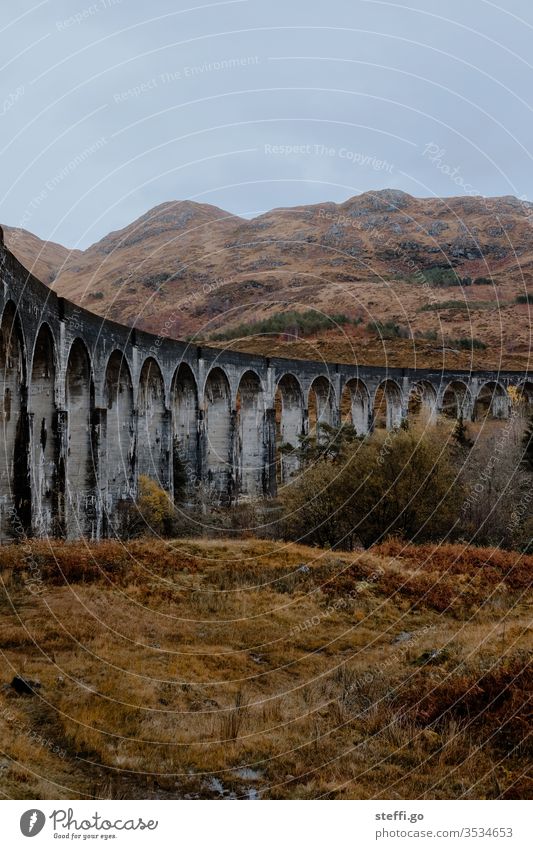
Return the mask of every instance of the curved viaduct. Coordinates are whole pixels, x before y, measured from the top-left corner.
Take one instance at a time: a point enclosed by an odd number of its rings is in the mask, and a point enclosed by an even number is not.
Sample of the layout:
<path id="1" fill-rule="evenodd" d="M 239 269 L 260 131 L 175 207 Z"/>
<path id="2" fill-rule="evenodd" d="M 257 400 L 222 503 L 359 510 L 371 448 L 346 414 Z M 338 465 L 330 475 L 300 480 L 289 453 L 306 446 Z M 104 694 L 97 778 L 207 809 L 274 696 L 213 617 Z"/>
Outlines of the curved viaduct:
<path id="1" fill-rule="evenodd" d="M 2 381 L 0 403 L 0 542 L 22 535 L 100 538 L 111 533 L 118 503 L 135 497 L 139 475 L 149 475 L 173 496 L 175 479 L 185 473 L 189 486 L 203 485 L 225 500 L 257 495 L 275 495 L 277 485 L 297 469 L 297 438 L 322 423 L 336 425 L 343 419 L 351 422 L 362 435 L 376 426 L 397 427 L 406 416 L 423 411 L 430 419 L 440 412 L 471 419 L 481 407 L 498 418 L 510 415 L 510 386 L 533 402 L 533 379 L 519 372 L 453 372 L 341 365 L 262 357 L 195 346 L 141 332 L 101 318 L 61 298 L 32 276 L 5 247 L 0 229 L 0 364 Z"/>

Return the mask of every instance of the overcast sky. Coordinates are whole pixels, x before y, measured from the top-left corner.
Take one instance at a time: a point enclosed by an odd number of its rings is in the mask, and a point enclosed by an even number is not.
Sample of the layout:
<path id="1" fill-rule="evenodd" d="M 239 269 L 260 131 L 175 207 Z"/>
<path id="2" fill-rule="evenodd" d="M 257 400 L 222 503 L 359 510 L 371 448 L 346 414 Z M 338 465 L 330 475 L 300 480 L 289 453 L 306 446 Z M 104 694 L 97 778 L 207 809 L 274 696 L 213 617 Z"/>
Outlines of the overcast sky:
<path id="1" fill-rule="evenodd" d="M 409 0 L 404 4 L 395 0 L 244 0 L 204 3 L 199 0 L 47 0 L 6 4 L 1 25 L 1 221 L 73 247 L 84 247 L 164 201 L 186 198 L 211 203 L 246 217 L 276 207 L 331 200 L 339 202 L 363 191 L 391 187 L 419 196 L 468 194 L 533 196 L 532 138 L 533 122 L 533 3 L 529 0 Z"/>

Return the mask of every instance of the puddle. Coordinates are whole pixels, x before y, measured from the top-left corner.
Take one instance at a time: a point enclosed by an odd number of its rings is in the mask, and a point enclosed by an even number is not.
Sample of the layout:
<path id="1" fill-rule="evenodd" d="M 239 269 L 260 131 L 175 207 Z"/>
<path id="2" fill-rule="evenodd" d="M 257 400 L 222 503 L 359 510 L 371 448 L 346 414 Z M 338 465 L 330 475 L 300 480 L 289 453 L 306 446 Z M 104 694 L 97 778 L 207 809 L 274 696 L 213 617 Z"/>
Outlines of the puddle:
<path id="1" fill-rule="evenodd" d="M 234 774 L 245 781 L 257 781 L 263 778 L 263 774 L 261 771 L 249 767 L 245 767 L 234 770 Z"/>
<path id="2" fill-rule="evenodd" d="M 229 789 L 217 776 L 211 776 L 205 783 L 205 787 L 210 793 L 215 794 L 220 799 L 225 799 L 234 800 L 239 799 L 258 800 L 260 797 L 260 792 L 256 787 L 243 785 L 235 789 Z M 249 767 L 245 767 L 233 770 L 233 775 L 246 782 L 255 782 L 263 779 L 263 774 L 260 770 L 255 770 Z"/>

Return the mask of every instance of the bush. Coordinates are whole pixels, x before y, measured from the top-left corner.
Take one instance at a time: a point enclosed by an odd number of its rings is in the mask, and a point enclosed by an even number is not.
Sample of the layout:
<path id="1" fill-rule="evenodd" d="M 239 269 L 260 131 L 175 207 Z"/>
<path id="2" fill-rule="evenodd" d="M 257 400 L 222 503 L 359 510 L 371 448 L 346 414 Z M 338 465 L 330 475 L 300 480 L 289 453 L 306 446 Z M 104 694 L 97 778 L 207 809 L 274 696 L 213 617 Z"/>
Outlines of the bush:
<path id="1" fill-rule="evenodd" d="M 345 451 L 347 447 L 361 439 L 353 425 L 343 422 L 338 428 L 323 422 L 318 424 L 314 435 L 307 434 L 298 438 L 299 442 L 297 452 L 300 468 L 305 468 L 321 459 L 337 460 Z M 280 450 L 293 451 L 292 446 L 282 446 Z"/>
<path id="2" fill-rule="evenodd" d="M 515 300 L 516 300 L 516 303 L 521 304 L 533 304 L 533 293 L 525 293 L 527 294 L 522 294 L 517 296 Z"/>
<path id="3" fill-rule="evenodd" d="M 533 472 L 533 415 L 530 415 L 528 419 L 524 433 L 522 438 L 523 456 L 522 460 L 524 464 L 529 470 Z"/>
<path id="4" fill-rule="evenodd" d="M 448 300 L 439 302 L 431 303 L 424 305 L 421 309 L 421 311 L 436 311 L 452 309 L 459 310 L 468 310 L 470 305 L 464 301 L 454 300 Z"/>
<path id="5" fill-rule="evenodd" d="M 216 341 L 225 341 L 238 338 L 264 334 L 277 334 L 289 333 L 299 336 L 306 336 L 322 330 L 330 330 L 339 325 L 358 324 L 362 322 L 360 318 L 353 319 L 344 314 L 334 314 L 330 316 L 322 314 L 314 310 L 304 312 L 290 311 L 276 314 L 265 319 L 247 324 L 241 324 L 226 331 L 214 334 L 211 338 Z"/>
<path id="6" fill-rule="evenodd" d="M 181 503 L 186 499 L 189 481 L 186 468 L 180 456 L 179 449 L 178 440 L 175 436 L 173 443 L 173 475 L 174 497 L 176 503 Z"/>
<path id="7" fill-rule="evenodd" d="M 466 494 L 461 511 L 461 526 L 465 537 L 476 544 L 523 549 L 527 546 L 527 535 L 531 528 L 528 524 L 531 514 L 531 468 L 527 462 L 528 450 L 528 431 L 523 433 L 524 424 L 522 418 L 517 417 L 507 423 L 505 441 L 501 431 L 489 432 L 483 437 L 472 443 L 467 440 L 460 449 L 463 453 L 463 462 L 461 466 L 461 476 Z"/>
<path id="8" fill-rule="evenodd" d="M 121 538 L 132 538 L 148 534 L 156 536 L 170 536 L 177 535 L 177 514 L 168 493 L 162 489 L 149 477 L 140 475 L 138 485 L 138 495 L 136 501 L 131 500 L 121 502 L 118 507 L 115 528 L 117 535 Z"/>
<path id="9" fill-rule="evenodd" d="M 454 310 L 468 311 L 486 309 L 491 309 L 495 306 L 491 301 L 483 301 L 471 300 L 467 301 L 455 300 L 444 300 L 446 301 L 435 302 L 427 304 L 420 308 L 421 312 L 429 311 Z"/>
<path id="10" fill-rule="evenodd" d="M 394 338 L 409 338 L 410 334 L 408 329 L 390 320 L 383 322 L 377 321 L 370 322 L 367 326 L 367 330 L 374 333 L 381 338 L 389 339 Z"/>
<path id="11" fill-rule="evenodd" d="M 428 284 L 440 287 L 457 286 L 468 286 L 472 285 L 472 278 L 468 276 L 460 277 L 454 269 L 449 266 L 443 267 L 441 265 L 424 270 L 423 275 Z"/>
<path id="12" fill-rule="evenodd" d="M 461 350 L 470 350 L 474 349 L 479 350 L 485 350 L 487 346 L 485 343 L 478 339 L 473 337 L 460 337 L 462 338 L 453 339 L 449 340 L 447 344 L 452 347 L 457 348 Z"/>
<path id="13" fill-rule="evenodd" d="M 437 434 L 431 436 L 419 435 L 412 431 L 400 431 L 374 435 L 370 440 L 347 447 L 345 453 L 334 462 L 322 460 L 304 472 L 285 491 L 281 499 L 283 508 L 282 530 L 285 537 L 325 546 L 351 548 L 358 542 L 367 547 L 390 535 L 399 535 L 412 540 L 421 541 L 441 538 L 453 529 L 462 497 L 462 488 L 455 484 L 455 472 L 452 454 L 442 450 L 442 442 Z"/>

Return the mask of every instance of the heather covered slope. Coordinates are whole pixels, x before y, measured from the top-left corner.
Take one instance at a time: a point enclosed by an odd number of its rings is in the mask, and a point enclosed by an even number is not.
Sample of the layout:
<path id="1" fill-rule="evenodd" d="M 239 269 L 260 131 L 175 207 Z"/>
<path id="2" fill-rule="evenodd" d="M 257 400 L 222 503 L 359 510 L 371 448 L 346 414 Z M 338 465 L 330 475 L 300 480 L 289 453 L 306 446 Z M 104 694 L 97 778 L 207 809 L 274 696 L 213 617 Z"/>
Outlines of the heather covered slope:
<path id="1" fill-rule="evenodd" d="M 531 348 L 531 304 L 526 302 L 533 285 L 533 212 L 530 204 L 512 197 L 415 198 L 399 191 L 386 190 L 358 195 L 341 204 L 328 203 L 273 210 L 248 221 L 209 205 L 188 201 L 164 202 L 121 230 L 114 232 L 81 253 L 65 258 L 59 254 L 48 261 L 57 269 L 52 285 L 59 293 L 102 315 L 178 338 L 197 335 L 203 338 L 289 310 L 316 309 L 328 314 L 343 314 L 360 322 L 329 333 L 338 341 L 345 332 L 362 353 L 370 321 L 388 322 L 398 327 L 402 335 L 422 335 L 447 339 L 476 338 L 489 347 L 492 360 L 527 355 Z M 23 252 L 27 266 L 31 262 L 29 242 L 13 250 Z M 386 346 L 393 353 L 397 344 L 393 338 Z M 54 270 L 43 269 L 49 283 Z"/>
<path id="2" fill-rule="evenodd" d="M 8 227 L 3 225 L 4 240 L 7 247 L 32 274 L 49 286 L 68 262 L 81 255 L 80 251 L 72 251 L 54 242 L 45 242 L 25 229 Z"/>
<path id="3" fill-rule="evenodd" d="M 101 314 L 111 310 L 121 322 L 158 332 L 176 308 L 202 291 L 202 287 L 217 275 L 226 244 L 231 239 L 239 219 L 215 207 L 191 202 L 161 204 L 122 230 L 113 232 L 84 252 L 83 256 L 67 266 L 53 283 L 53 287 L 61 294 Z M 169 323 L 167 335 L 178 337 L 193 326 L 179 321 Z"/>

